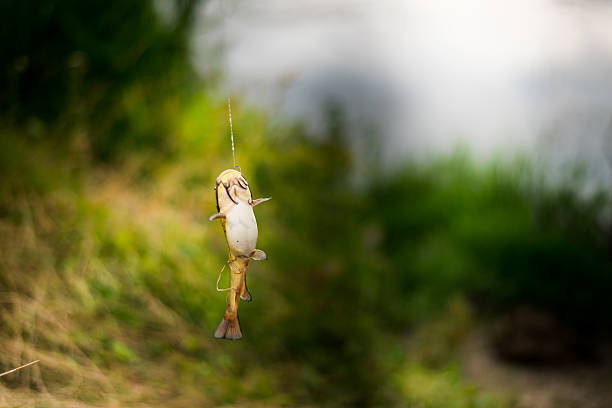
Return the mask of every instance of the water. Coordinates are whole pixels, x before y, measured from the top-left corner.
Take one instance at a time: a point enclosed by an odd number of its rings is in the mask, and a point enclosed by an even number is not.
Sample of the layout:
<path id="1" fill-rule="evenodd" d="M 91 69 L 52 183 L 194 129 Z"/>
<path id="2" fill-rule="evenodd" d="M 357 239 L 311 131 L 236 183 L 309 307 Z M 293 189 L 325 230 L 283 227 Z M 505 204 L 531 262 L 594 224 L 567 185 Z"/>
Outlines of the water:
<path id="1" fill-rule="evenodd" d="M 194 38 L 195 61 L 203 70 L 207 69 L 211 49 L 220 44 L 227 87 L 231 92 L 245 94 L 250 102 L 268 110 L 276 117 L 303 120 L 314 134 L 325 127 L 324 102 L 332 101 L 344 107 L 349 130 L 356 141 L 375 128 L 386 159 L 392 162 L 411 156 L 422 157 L 466 146 L 479 158 L 512 157 L 519 153 L 528 154 L 556 169 L 580 161 L 588 166 L 592 180 L 609 184 L 612 175 L 612 3 L 605 1 L 569 1 L 519 0 L 512 2 L 484 0 L 465 0 L 458 5 L 451 2 L 420 0 L 316 0 L 297 3 L 280 0 L 253 1 L 209 1 L 201 10 L 199 28 Z"/>

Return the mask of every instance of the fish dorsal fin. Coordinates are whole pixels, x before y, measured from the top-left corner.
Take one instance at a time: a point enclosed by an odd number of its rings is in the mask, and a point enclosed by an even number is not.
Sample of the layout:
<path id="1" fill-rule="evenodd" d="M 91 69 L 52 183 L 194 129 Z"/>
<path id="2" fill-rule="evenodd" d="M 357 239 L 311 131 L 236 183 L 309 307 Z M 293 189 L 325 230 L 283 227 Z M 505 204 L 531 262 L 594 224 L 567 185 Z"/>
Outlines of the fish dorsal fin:
<path id="1" fill-rule="evenodd" d="M 267 260 L 267 256 L 265 252 L 261 250 L 257 249 L 254 249 L 249 256 L 251 259 L 256 260 Z"/>

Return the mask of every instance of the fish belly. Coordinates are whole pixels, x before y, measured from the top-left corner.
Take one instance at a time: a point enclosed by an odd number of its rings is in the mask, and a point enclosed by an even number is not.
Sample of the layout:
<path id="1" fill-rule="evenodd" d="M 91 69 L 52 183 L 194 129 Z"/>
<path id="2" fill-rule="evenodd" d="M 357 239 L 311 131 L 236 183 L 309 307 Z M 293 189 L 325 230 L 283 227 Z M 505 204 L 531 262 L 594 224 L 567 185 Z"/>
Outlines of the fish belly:
<path id="1" fill-rule="evenodd" d="M 254 213 L 252 208 L 249 204 L 240 201 L 238 204 L 234 205 L 230 211 L 226 215 L 226 231 L 228 243 L 231 251 L 236 255 L 241 255 L 248 256 L 255 248 L 258 235 L 257 225 Z"/>

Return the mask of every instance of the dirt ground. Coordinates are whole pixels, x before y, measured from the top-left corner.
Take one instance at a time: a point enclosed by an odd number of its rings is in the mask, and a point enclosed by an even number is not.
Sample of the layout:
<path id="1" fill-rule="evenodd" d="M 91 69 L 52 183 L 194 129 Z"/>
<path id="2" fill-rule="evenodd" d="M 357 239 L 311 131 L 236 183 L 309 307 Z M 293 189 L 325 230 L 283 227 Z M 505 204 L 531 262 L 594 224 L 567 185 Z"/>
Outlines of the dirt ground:
<path id="1" fill-rule="evenodd" d="M 497 357 L 484 331 L 477 331 L 468 338 L 462 350 L 463 369 L 467 378 L 476 385 L 515 398 L 517 408 L 612 408 L 612 359 L 606 358 L 604 362 L 592 363 L 578 363 L 542 366 L 517 364 L 504 361 Z"/>

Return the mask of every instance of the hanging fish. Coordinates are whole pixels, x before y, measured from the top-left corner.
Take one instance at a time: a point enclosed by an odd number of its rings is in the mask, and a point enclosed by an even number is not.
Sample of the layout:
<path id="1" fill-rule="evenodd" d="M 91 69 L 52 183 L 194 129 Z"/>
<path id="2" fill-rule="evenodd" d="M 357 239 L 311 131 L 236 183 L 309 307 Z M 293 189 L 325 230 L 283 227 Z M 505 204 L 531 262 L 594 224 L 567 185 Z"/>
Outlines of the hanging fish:
<path id="1" fill-rule="evenodd" d="M 258 235 L 257 224 L 253 210 L 255 206 L 271 198 L 262 198 L 253 200 L 249 186 L 241 172 L 233 169 L 227 169 L 220 174 L 216 181 L 216 201 L 218 213 L 211 216 L 209 220 L 221 219 L 229 251 L 230 280 L 228 306 L 223 318 L 214 334 L 214 338 L 223 338 L 236 340 L 242 338 L 238 315 L 238 306 L 240 299 L 251 302 L 252 298 L 247 288 L 246 281 L 246 276 L 250 260 L 265 260 L 268 256 L 262 251 L 255 248 Z"/>

